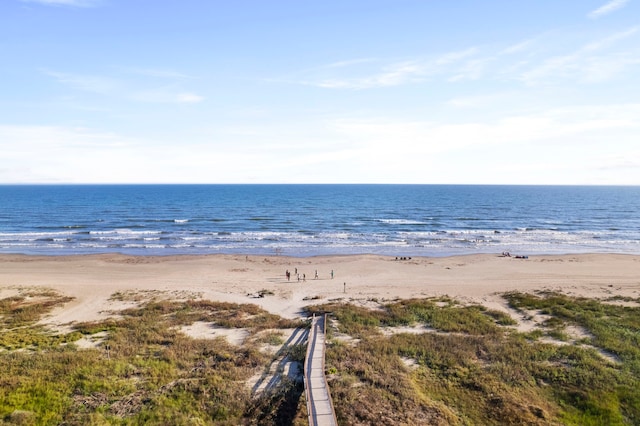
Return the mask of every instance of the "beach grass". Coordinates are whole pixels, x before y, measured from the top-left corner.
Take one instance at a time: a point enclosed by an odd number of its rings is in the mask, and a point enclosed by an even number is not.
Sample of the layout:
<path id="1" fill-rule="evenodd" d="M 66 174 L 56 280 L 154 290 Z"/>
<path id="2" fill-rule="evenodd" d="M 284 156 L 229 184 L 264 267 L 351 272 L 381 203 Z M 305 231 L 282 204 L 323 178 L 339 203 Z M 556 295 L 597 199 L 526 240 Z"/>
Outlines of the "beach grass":
<path id="1" fill-rule="evenodd" d="M 510 309 L 498 311 L 444 297 L 390 301 L 372 309 L 341 301 L 307 307 L 309 314 L 329 313 L 326 371 L 340 424 L 376 424 L 491 425 L 514 424 L 549 425 L 617 425 L 640 424 L 640 313 L 636 300 L 594 300 L 547 292 L 532 294 L 514 292 L 503 295 Z M 139 306 L 123 310 L 113 319 L 75 324 L 71 331 L 54 333 L 37 323 L 45 314 L 69 300 L 53 291 L 26 291 L 0 301 L 0 372 L 0 421 L 9 424 L 112 424 L 123 425 L 146 424 L 307 424 L 304 390 L 300 382 L 284 376 L 269 390 L 257 395 L 248 384 L 252 377 L 269 369 L 278 356 L 296 362 L 304 361 L 305 345 L 289 345 L 275 355 L 260 349 L 264 345 L 282 345 L 283 339 L 277 330 L 308 326 L 305 322 L 281 318 L 250 304 L 234 304 L 195 299 L 182 300 L 140 299 Z M 186 336 L 180 328 L 200 321 L 220 327 L 248 330 L 249 336 L 241 345 L 230 344 L 225 338 L 203 339 Z M 537 328 L 521 333 L 516 327 L 518 317 L 527 318 L 537 315 L 544 319 Z M 95 338 L 95 345 L 87 350 L 78 345 L 82 336 Z M 584 331 L 579 337 L 572 334 L 572 327 Z"/>
<path id="2" fill-rule="evenodd" d="M 332 337 L 327 354 L 327 370 L 331 372 L 330 385 L 339 421 L 345 424 L 483 424 L 487 425 L 518 424 L 623 425 L 640 423 L 640 352 L 638 348 L 640 311 L 637 307 L 627 307 L 589 299 L 573 298 L 557 294 L 510 294 L 504 295 L 512 308 L 525 312 L 531 309 L 543 312 L 550 317 L 537 332 L 518 333 L 504 312 L 497 313 L 475 306 L 467 306 L 436 299 L 402 301 L 385 305 L 374 311 L 351 305 L 328 304 L 312 308 L 315 313 L 331 312 L 336 333 L 357 338 L 351 342 Z M 567 326 L 583 326 L 589 335 L 571 343 L 563 331 Z M 382 329 L 399 325 L 419 327 L 425 332 L 402 332 L 386 336 L 381 333 Z M 563 336 L 562 340 L 552 340 L 553 336 Z"/>
<path id="3" fill-rule="evenodd" d="M 224 339 L 194 339 L 180 332 L 178 327 L 197 321 L 209 321 L 220 326 L 248 329 L 253 333 L 270 328 L 306 327 L 304 322 L 283 319 L 251 305 L 241 305 L 202 301 L 173 302 L 169 301 L 154 301 L 120 312 L 121 318 L 75 325 L 75 330 L 52 339 L 50 332 L 41 327 L 29 328 L 26 320 L 20 320 L 21 327 L 9 330 L 13 340 L 26 343 L 18 347 L 16 343 L 4 344 L 0 356 L 0 368 L 3 372 L 0 389 L 0 421 L 10 424 L 252 424 L 250 413 L 252 408 L 269 406 L 271 410 L 298 413 L 298 401 L 291 401 L 292 384 L 285 381 L 277 385 L 267 394 L 256 398 L 245 383 L 272 360 L 272 356 L 260 351 L 257 343 L 251 341 L 239 346 L 231 345 Z M 69 341 L 76 341 L 82 335 L 93 335 L 106 332 L 106 338 L 94 349 L 81 349 Z M 298 358 L 305 348 L 293 346 L 287 351 Z M 35 344 L 35 336 L 48 341 L 46 346 Z M 4 302 L 4 306 L 14 306 L 14 299 Z M 280 406 L 265 405 L 265 401 L 278 402 Z M 5 324 L 16 325 L 16 321 L 5 320 Z M 33 323 L 38 317 L 32 314 L 29 321 Z M 292 403 L 296 408 L 288 408 Z"/>

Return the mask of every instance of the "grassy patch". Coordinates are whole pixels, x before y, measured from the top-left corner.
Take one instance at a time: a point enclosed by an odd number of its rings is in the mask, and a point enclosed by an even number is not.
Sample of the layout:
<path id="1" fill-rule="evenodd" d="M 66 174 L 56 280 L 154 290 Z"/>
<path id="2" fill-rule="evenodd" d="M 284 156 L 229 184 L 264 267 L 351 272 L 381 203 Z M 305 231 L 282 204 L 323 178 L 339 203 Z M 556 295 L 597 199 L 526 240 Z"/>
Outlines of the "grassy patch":
<path id="1" fill-rule="evenodd" d="M 241 424 L 252 424 L 256 407 L 261 407 L 265 419 L 296 419 L 302 393 L 299 385 L 284 382 L 274 386 L 268 395 L 253 398 L 245 382 L 272 361 L 272 355 L 261 353 L 257 342 L 246 343 L 239 347 L 229 344 L 223 339 L 208 340 L 192 339 L 179 332 L 177 326 L 203 320 L 226 326 L 246 328 L 255 333 L 265 329 L 292 328 L 304 324 L 299 321 L 284 320 L 253 305 L 241 305 L 201 301 L 174 302 L 166 300 L 154 300 L 123 312 L 120 319 L 78 324 L 75 331 L 66 335 L 50 336 L 41 328 L 32 325 L 40 316 L 31 314 L 28 320 L 11 318 L 20 299 L 3 300 L 5 324 L 22 325 L 2 332 L 2 338 L 12 342 L 23 342 L 31 348 L 30 352 L 6 350 L 0 354 L 0 423 L 19 424 Z M 82 350 L 61 343 L 105 331 L 106 337 L 98 349 Z M 304 346 L 290 346 L 286 355 L 296 359 L 304 356 Z M 50 307 L 47 302 L 38 312 L 42 315 Z M 12 349 L 20 345 L 5 345 Z"/>
<path id="2" fill-rule="evenodd" d="M 265 331 L 258 336 L 256 340 L 257 343 L 263 343 L 274 346 L 280 346 L 284 344 L 285 340 L 280 332 L 272 331 Z"/>
<path id="3" fill-rule="evenodd" d="M 490 311 L 480 306 L 465 306 L 459 305 L 449 299 L 410 299 L 384 305 L 378 310 L 372 310 L 348 304 L 332 303 L 308 308 L 310 313 L 321 314 L 326 312 L 331 313 L 340 325 L 340 331 L 355 337 L 362 337 L 376 332 L 378 327 L 389 326 L 406 326 L 421 324 L 442 332 L 456 332 L 477 335 L 500 334 L 502 331 L 499 325 L 506 322 L 512 324 L 514 320 L 507 321 L 508 315 L 495 311 Z"/>
<path id="4" fill-rule="evenodd" d="M 331 339 L 327 354 L 327 370 L 332 372 L 330 385 L 339 420 L 346 424 L 483 424 L 487 425 L 520 424 L 620 425 L 640 423 L 640 394 L 639 309 L 553 294 L 529 295 L 512 293 L 505 296 L 514 309 L 539 310 L 550 317 L 546 322 L 547 332 L 565 341 L 564 345 L 551 344 L 538 340 L 545 334 L 541 329 L 523 335 L 506 326 L 514 323 L 505 314 L 442 300 L 409 300 L 386 305 L 381 310 L 369 311 L 350 305 L 329 304 L 313 308 L 315 312 L 329 312 L 341 332 L 361 339 L 354 345 Z M 420 334 L 402 333 L 385 337 L 377 331 L 387 325 L 425 325 L 430 330 Z M 593 336 L 572 344 L 564 331 L 568 325 L 581 326 Z M 604 358 L 597 350 L 603 350 L 616 355 L 621 361 L 618 365 Z M 402 359 L 412 359 L 411 369 L 402 363 Z M 582 345 L 587 341 L 596 348 Z"/>
<path id="5" fill-rule="evenodd" d="M 44 315 L 48 313 L 57 306 L 61 306 L 74 298 L 62 296 L 51 290 L 33 288 L 35 289 L 20 289 L 19 294 L 5 299 L 0 299 L 0 329 L 8 329 L 30 325 L 37 321 Z"/>
<path id="6" fill-rule="evenodd" d="M 640 425 L 640 308 L 545 293 L 535 295 L 512 293 L 505 296 L 512 308 L 526 312 L 536 310 L 546 315 L 544 327 L 525 334 L 508 327 L 515 322 L 507 314 L 477 306 L 459 304 L 448 298 L 396 301 L 371 310 L 348 304 L 332 303 L 308 308 L 311 313 L 331 312 L 326 365 L 339 424 L 528 425 Z M 281 330 L 305 325 L 301 322 L 281 318 L 254 306 L 198 300 L 175 301 L 153 298 L 140 306 L 123 311 L 119 318 L 76 325 L 76 330 L 65 335 L 52 335 L 35 323 L 53 307 L 68 300 L 52 292 L 32 292 L 0 301 L 3 347 L 0 356 L 0 423 L 19 424 L 225 424 L 307 424 L 302 385 L 286 378 L 258 397 L 252 396 L 248 381 L 274 364 L 274 354 L 261 352 L 262 344 L 283 345 Z M 242 346 L 229 345 L 224 338 L 209 340 L 190 338 L 179 331 L 180 327 L 198 321 L 247 330 L 251 334 Z M 105 336 L 97 349 L 80 350 L 71 343 L 80 336 L 98 333 Z M 304 361 L 305 345 L 292 345 L 277 354 L 298 363 Z M 421 333 L 382 334 L 379 329 L 404 326 L 426 330 Z M 588 336 L 573 342 L 567 335 L 568 325 L 584 329 Z M 356 339 L 346 342 L 330 337 L 334 328 Z M 545 333 L 566 340 L 563 345 L 545 343 Z M 603 358 L 600 350 L 615 356 L 616 362 Z"/>
<path id="7" fill-rule="evenodd" d="M 74 299 L 63 296 L 49 289 L 27 288 L 21 288 L 18 295 L 0 300 L 0 348 L 5 350 L 26 349 L 43 349 L 55 347 L 61 344 L 75 341 L 81 337 L 80 333 L 56 334 L 48 331 L 43 327 L 33 325 L 57 306 L 61 306 Z"/>

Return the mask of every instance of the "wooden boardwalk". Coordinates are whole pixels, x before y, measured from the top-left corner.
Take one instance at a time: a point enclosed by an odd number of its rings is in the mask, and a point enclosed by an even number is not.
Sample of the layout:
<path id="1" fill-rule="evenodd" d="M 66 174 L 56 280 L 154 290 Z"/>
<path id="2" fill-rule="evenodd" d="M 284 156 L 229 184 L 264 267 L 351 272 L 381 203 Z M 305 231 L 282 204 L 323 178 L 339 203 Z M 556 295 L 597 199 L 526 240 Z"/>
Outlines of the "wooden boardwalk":
<path id="1" fill-rule="evenodd" d="M 325 331 L 326 315 L 321 317 L 313 317 L 311 327 L 308 338 L 306 357 L 304 367 L 304 379 L 308 413 L 310 426 L 337 426 L 337 422 L 331 397 L 325 375 Z"/>

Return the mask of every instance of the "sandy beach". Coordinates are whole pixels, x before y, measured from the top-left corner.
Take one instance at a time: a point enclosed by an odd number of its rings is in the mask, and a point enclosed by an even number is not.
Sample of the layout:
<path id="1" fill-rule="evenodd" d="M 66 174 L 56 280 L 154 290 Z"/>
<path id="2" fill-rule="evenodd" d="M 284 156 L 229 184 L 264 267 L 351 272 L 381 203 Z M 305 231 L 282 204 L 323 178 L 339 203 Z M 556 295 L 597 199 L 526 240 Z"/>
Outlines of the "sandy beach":
<path id="1" fill-rule="evenodd" d="M 26 287 L 42 287 L 54 289 L 63 295 L 74 297 L 73 301 L 53 311 L 44 321 L 54 327 L 85 321 L 99 320 L 115 314 L 119 310 L 152 298 L 197 299 L 256 304 L 273 313 L 289 318 L 299 317 L 306 305 L 339 300 L 374 307 L 383 301 L 448 295 L 464 302 L 482 304 L 492 309 L 509 310 L 499 294 L 511 291 L 530 292 L 545 290 L 561 292 L 567 295 L 606 299 L 615 296 L 640 298 L 640 255 L 591 254 L 552 256 L 532 256 L 527 259 L 494 255 L 475 255 L 437 258 L 423 257 L 400 260 L 394 257 L 365 255 L 299 258 L 279 256 L 209 255 L 199 256 L 143 257 L 109 254 L 80 256 L 42 256 L 0 255 L 0 298 L 8 297 Z M 113 297 L 117 293 L 138 296 L 121 298 Z M 291 274 L 291 280 L 286 279 L 287 269 Z"/>

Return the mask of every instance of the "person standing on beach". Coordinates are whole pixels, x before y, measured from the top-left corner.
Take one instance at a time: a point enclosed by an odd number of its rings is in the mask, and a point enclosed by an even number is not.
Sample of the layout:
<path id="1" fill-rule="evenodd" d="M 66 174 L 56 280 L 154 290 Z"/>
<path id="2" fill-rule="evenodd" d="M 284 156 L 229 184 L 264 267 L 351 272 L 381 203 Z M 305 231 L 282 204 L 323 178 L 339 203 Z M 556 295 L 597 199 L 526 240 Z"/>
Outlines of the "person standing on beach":
<path id="1" fill-rule="evenodd" d="M 332 280 L 334 277 L 334 272 L 332 269 L 330 274 L 331 278 Z"/>
<path id="2" fill-rule="evenodd" d="M 314 279 L 318 279 L 318 273 L 316 269 L 315 271 L 315 275 Z"/>

